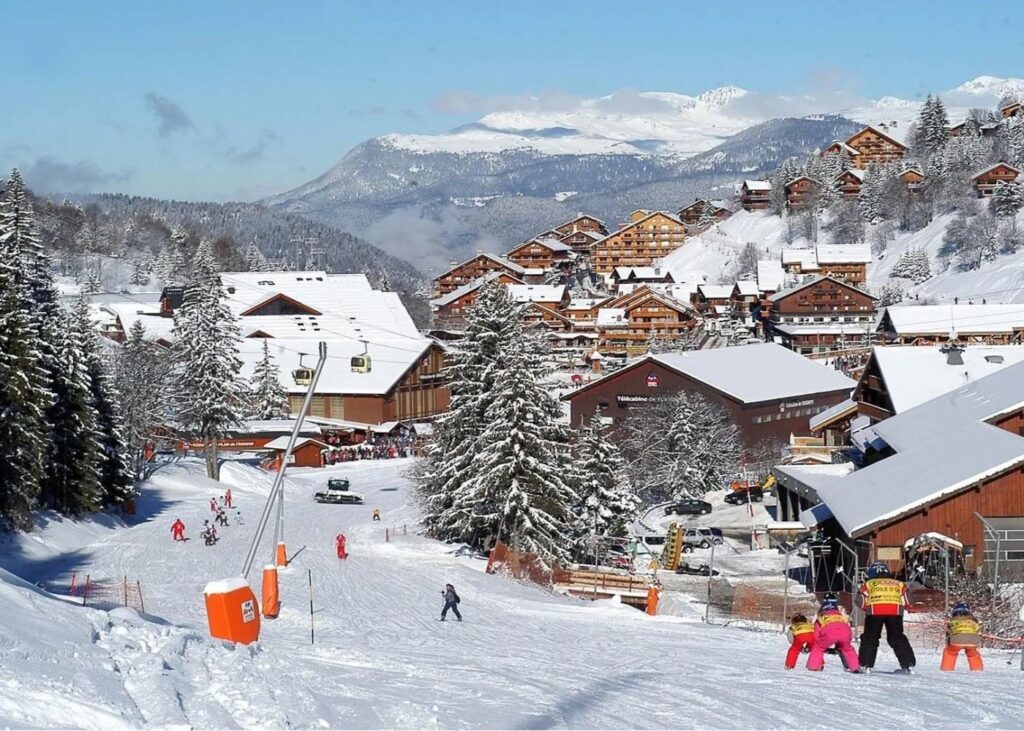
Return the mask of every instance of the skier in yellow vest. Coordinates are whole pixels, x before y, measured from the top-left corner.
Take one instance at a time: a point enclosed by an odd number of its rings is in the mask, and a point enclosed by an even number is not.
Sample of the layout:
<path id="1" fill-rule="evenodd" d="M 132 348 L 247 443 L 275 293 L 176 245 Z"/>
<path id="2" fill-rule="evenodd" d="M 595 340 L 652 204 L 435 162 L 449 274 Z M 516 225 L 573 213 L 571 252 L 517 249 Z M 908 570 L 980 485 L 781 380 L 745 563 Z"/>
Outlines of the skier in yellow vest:
<path id="1" fill-rule="evenodd" d="M 793 615 L 787 634 L 790 640 L 791 644 L 786 656 L 785 668 L 789 670 L 794 669 L 798 658 L 802 651 L 809 651 L 814 641 L 814 626 L 803 613 Z"/>
<path id="2" fill-rule="evenodd" d="M 947 627 L 946 636 L 947 640 L 940 667 L 941 671 L 954 671 L 960 650 L 964 650 L 970 671 L 983 671 L 983 662 L 978 648 L 981 642 L 980 625 L 972 613 L 967 603 L 959 602 L 953 607 Z"/>
<path id="3" fill-rule="evenodd" d="M 860 605 L 866 615 L 859 651 L 859 661 L 863 672 L 870 672 L 874 666 L 883 627 L 885 628 L 887 641 L 897 657 L 902 672 L 909 674 L 916 663 L 916 658 L 903 627 L 903 613 L 908 603 L 905 583 L 894 578 L 885 563 L 878 561 L 868 568 L 867 579 L 860 589 L 858 596 Z"/>

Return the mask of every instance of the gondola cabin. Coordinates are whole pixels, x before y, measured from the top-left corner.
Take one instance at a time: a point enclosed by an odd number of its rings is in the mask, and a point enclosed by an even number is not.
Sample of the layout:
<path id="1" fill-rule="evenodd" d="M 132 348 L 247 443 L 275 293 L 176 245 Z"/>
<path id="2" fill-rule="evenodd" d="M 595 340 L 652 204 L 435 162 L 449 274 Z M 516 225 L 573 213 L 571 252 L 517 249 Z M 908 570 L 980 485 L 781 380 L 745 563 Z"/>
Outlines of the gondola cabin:
<path id="1" fill-rule="evenodd" d="M 369 373 L 372 368 L 372 364 L 371 357 L 367 355 L 359 355 L 351 357 L 351 371 L 358 373 Z"/>

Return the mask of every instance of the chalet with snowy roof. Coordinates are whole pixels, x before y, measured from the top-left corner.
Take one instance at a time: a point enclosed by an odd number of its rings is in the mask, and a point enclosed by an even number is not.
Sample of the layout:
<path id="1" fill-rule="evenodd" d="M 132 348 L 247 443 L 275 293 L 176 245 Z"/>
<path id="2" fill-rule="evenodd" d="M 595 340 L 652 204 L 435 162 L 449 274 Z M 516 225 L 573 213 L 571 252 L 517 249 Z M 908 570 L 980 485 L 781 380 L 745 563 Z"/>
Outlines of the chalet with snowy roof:
<path id="1" fill-rule="evenodd" d="M 858 168 L 851 168 L 844 171 L 837 176 L 835 181 L 839 191 L 844 199 L 855 199 L 859 198 L 860 193 L 866 171 Z"/>
<path id="2" fill-rule="evenodd" d="M 434 299 L 430 302 L 436 322 L 446 327 L 458 327 L 463 324 L 466 311 L 475 304 L 482 287 L 487 284 L 494 283 L 502 285 L 522 285 L 523 281 L 503 271 L 492 271 L 446 294 Z"/>
<path id="3" fill-rule="evenodd" d="M 548 272 L 557 268 L 563 269 L 571 265 L 576 258 L 570 245 L 553 238 L 535 238 L 521 244 L 508 251 L 505 256 L 507 260 L 517 264 L 527 270 L 538 269 Z"/>
<path id="4" fill-rule="evenodd" d="M 801 354 L 826 354 L 835 350 L 844 350 L 855 347 L 867 347 L 874 329 L 875 306 L 877 299 L 852 285 L 829 276 L 818 276 L 807 282 L 775 293 L 768 298 L 771 304 L 768 333 L 787 347 Z"/>
<path id="5" fill-rule="evenodd" d="M 665 257 L 683 245 L 686 235 L 686 227 L 676 216 L 662 211 L 648 211 L 638 210 L 631 214 L 629 223 L 594 244 L 591 253 L 591 265 L 594 272 L 610 276 L 617 266 L 650 267 L 654 261 Z"/>
<path id="6" fill-rule="evenodd" d="M 604 238 L 605 234 L 596 231 L 582 230 L 576 230 L 564 235 L 560 235 L 558 240 L 569 246 L 575 254 L 589 256 L 593 244 Z"/>
<path id="7" fill-rule="evenodd" d="M 744 180 L 740 187 L 740 203 L 743 210 L 750 211 L 765 210 L 771 206 L 771 184 L 769 181 L 751 180 Z"/>
<path id="8" fill-rule="evenodd" d="M 904 185 L 906 190 L 911 194 L 915 194 L 919 192 L 924 180 L 924 174 L 919 168 L 908 168 L 899 173 L 898 178 Z"/>
<path id="9" fill-rule="evenodd" d="M 483 252 L 478 252 L 475 256 L 459 264 L 453 263 L 450 269 L 435 278 L 435 292 L 438 297 L 444 296 L 461 287 L 474 281 L 491 272 L 503 272 L 513 278 L 522 280 L 526 272 L 526 268 L 494 254 Z"/>
<path id="10" fill-rule="evenodd" d="M 1020 174 L 1018 169 L 1005 163 L 1000 162 L 981 171 L 972 177 L 978 197 L 990 197 L 994 192 L 996 187 L 1000 182 L 1008 184 L 1015 182 Z"/>
<path id="11" fill-rule="evenodd" d="M 901 160 L 908 151 L 908 147 L 888 134 L 875 127 L 869 126 L 857 132 L 845 141 L 846 147 L 856 151 L 856 154 L 851 154 L 851 163 L 853 167 L 864 169 L 875 163 L 889 163 Z"/>
<path id="12" fill-rule="evenodd" d="M 575 329 L 576 323 L 552 306 L 533 301 L 528 301 L 522 306 L 521 321 L 529 327 L 541 327 L 546 330 L 557 331 L 569 331 Z"/>
<path id="13" fill-rule="evenodd" d="M 702 284 L 697 287 L 692 296 L 691 303 L 697 311 L 709 317 L 730 316 L 734 304 L 733 299 L 734 285 L 718 284 Z"/>
<path id="14" fill-rule="evenodd" d="M 866 282 L 867 266 L 872 259 L 869 245 L 851 244 L 836 245 L 820 244 L 814 248 L 784 248 L 781 255 L 782 266 L 786 272 L 796 275 L 821 274 L 856 284 Z"/>
<path id="15" fill-rule="evenodd" d="M 554 310 L 561 310 L 569 304 L 570 300 L 569 289 L 564 285 L 541 285 L 519 284 L 510 284 L 506 286 L 512 299 L 519 304 L 536 303 Z"/>
<path id="16" fill-rule="evenodd" d="M 643 267 L 639 266 L 621 266 L 615 268 L 610 276 L 613 284 L 618 290 L 623 284 L 633 285 L 657 283 L 674 283 L 675 279 L 669 270 L 660 267 L 652 266 Z"/>
<path id="17" fill-rule="evenodd" d="M 786 273 L 782 265 L 777 260 L 759 260 L 757 264 L 757 284 L 759 292 L 764 296 L 770 296 L 784 287 L 784 282 L 786 277 Z"/>
<path id="18" fill-rule="evenodd" d="M 784 269 L 787 273 L 799 275 L 817 273 L 819 270 L 816 252 L 814 248 L 803 248 L 787 247 L 782 250 L 781 255 L 781 262 Z"/>
<path id="19" fill-rule="evenodd" d="M 708 226 L 731 217 L 732 212 L 725 201 L 702 199 L 698 198 L 694 202 L 678 211 L 677 215 L 682 222 L 692 229 L 699 230 L 702 219 L 709 219 Z"/>
<path id="20" fill-rule="evenodd" d="M 791 210 L 797 210 L 810 203 L 814 203 L 820 188 L 820 183 L 809 176 L 802 175 L 786 183 L 784 187 L 787 203 L 787 207 Z"/>
<path id="21" fill-rule="evenodd" d="M 734 309 L 734 314 L 740 315 L 744 317 L 756 315 L 758 309 L 760 305 L 760 297 L 757 282 L 754 280 L 738 280 L 733 287 L 731 295 L 731 302 Z"/>
<path id="22" fill-rule="evenodd" d="M 605 236 L 608 232 L 606 225 L 603 221 L 595 217 L 581 212 L 576 215 L 576 217 L 557 226 L 553 230 L 560 235 L 564 236 L 574 231 L 589 231 Z"/>
<path id="23" fill-rule="evenodd" d="M 653 337 L 670 340 L 682 337 L 698 325 L 697 314 L 690 305 L 653 291 L 646 285 L 635 291 L 612 299 L 601 305 L 596 314 L 596 327 L 599 335 L 598 350 L 604 355 L 617 355 L 634 356 L 647 352 L 649 340 Z"/>
<path id="24" fill-rule="evenodd" d="M 572 426 L 584 425 L 595 412 L 605 416 L 615 426 L 634 415 L 658 399 L 670 397 L 680 391 L 700 393 L 723 407 L 748 446 L 753 447 L 767 440 L 785 444 L 791 434 L 806 434 L 809 416 L 848 398 L 854 382 L 836 370 L 801 357 L 773 343 L 690 351 L 676 354 L 650 355 L 562 397 L 570 403 Z"/>
<path id="25" fill-rule="evenodd" d="M 1022 106 L 1021 102 L 1013 102 L 1000 109 L 1000 114 L 1003 119 L 1014 117 L 1021 114 Z"/>
<path id="26" fill-rule="evenodd" d="M 917 345 L 941 345 L 953 339 L 963 344 L 1009 345 L 1024 342 L 1024 309 L 1021 305 L 983 304 L 901 305 L 886 307 L 878 321 L 877 332 L 886 344 Z"/>
<path id="27" fill-rule="evenodd" d="M 853 157 L 860 154 L 859 150 L 856 149 L 845 142 L 836 140 L 822 150 L 819 156 L 824 157 L 828 155 L 832 155 L 845 154 L 849 156 L 852 162 Z"/>
<path id="28" fill-rule="evenodd" d="M 615 298 L 609 297 L 601 298 L 572 298 L 568 304 L 562 309 L 561 314 L 573 321 L 578 329 L 585 329 L 588 327 L 592 327 L 597 316 L 597 310 L 605 303 L 609 302 Z"/>
<path id="29" fill-rule="evenodd" d="M 773 470 L 778 477 L 779 513 L 782 520 L 800 519 L 806 527 L 819 530 L 825 539 L 841 544 L 857 555 L 857 561 L 844 561 L 838 569 L 847 571 L 875 560 L 885 561 L 895 573 L 904 570 L 909 546 L 921 535 L 934 534 L 960 554 L 968 570 L 991 569 L 996 560 L 1008 575 L 1024 569 L 1024 519 L 1024 400 L 1020 389 L 1024 379 L 1024 362 L 1019 362 L 963 385 L 854 433 L 854 443 L 864 449 L 868 466 L 841 474 L 778 466 Z"/>

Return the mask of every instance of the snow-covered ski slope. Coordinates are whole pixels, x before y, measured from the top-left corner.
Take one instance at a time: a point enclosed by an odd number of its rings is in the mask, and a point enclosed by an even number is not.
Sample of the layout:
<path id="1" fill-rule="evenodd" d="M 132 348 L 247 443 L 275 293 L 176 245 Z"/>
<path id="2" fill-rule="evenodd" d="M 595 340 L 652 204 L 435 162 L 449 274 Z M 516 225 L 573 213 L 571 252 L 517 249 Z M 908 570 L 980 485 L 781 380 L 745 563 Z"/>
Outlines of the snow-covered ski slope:
<path id="1" fill-rule="evenodd" d="M 972 271 L 962 271 L 940 259 L 939 252 L 943 244 L 943 234 L 954 215 L 937 216 L 926 228 L 910 233 L 898 233 L 868 267 L 868 284 L 876 291 L 886 283 L 898 283 L 912 298 L 915 294 L 942 302 L 958 297 L 963 301 L 987 299 L 989 303 L 1024 303 L 1024 249 L 1010 255 L 1002 255 Z M 724 282 L 746 243 L 753 242 L 758 248 L 758 258 L 778 261 L 782 250 L 786 246 L 786 220 L 768 213 L 740 211 L 703 234 L 687 239 L 684 245 L 663 260 L 663 265 L 673 272 L 676 281 L 694 281 L 695 275 L 705 274 L 709 283 Z M 890 273 L 903 252 L 922 249 L 929 255 L 932 277 L 918 285 L 906 279 L 890 279 Z M 797 238 L 790 246 L 808 248 L 813 246 L 807 239 Z M 832 244 L 830 235 L 822 229 L 818 243 Z M 1024 212 L 1018 215 L 1018 226 L 1024 225 Z"/>
<path id="2" fill-rule="evenodd" d="M 454 557 L 450 547 L 410 534 L 384 542 L 384 529 L 416 519 L 405 471 L 409 460 L 355 463 L 325 470 L 296 471 L 287 483 L 287 536 L 294 565 L 283 573 L 281 618 L 266 623 L 258 646 L 231 648 L 206 638 L 201 591 L 206 581 L 237 574 L 269 480 L 252 468 L 228 464 L 223 473 L 248 524 L 228 526 L 219 545 L 206 548 L 196 536 L 217 486 L 207 483 L 197 462 L 163 467 L 148 485 L 138 524 L 92 531 L 81 525 L 52 522 L 37 534 L 4 544 L 0 561 L 40 582 L 77 567 L 101 578 L 127 576 L 142 580 L 147 610 L 167 623 L 76 607 L 49 597 L 3 572 L 0 581 L 0 726 L 163 727 L 527 728 L 698 727 L 728 728 L 837 727 L 1019 727 L 1023 674 L 998 654 L 988 653 L 986 673 L 941 675 L 934 647 L 918 647 L 919 673 L 914 677 L 849 676 L 831 659 L 824 674 L 781 670 L 786 643 L 780 635 L 708 626 L 679 617 L 650 617 L 621 605 L 568 600 L 483 572 L 482 560 Z M 331 474 L 346 476 L 367 498 L 363 506 L 315 505 L 311 493 Z M 446 581 L 458 587 L 466 621 L 439 623 L 440 591 Z M 307 569 L 314 577 L 316 645 L 309 644 Z M 180 515 L 192 540 L 172 545 L 170 523 Z M 342 563 L 334 555 L 334 535 L 346 533 L 351 557 Z M 894 658 L 883 648 L 878 669 L 895 668 Z M 383 522 L 370 522 L 374 507 L 382 509 Z M 75 550 L 69 545 L 77 534 L 86 542 Z M 35 542 L 31 557 L 21 549 Z"/>

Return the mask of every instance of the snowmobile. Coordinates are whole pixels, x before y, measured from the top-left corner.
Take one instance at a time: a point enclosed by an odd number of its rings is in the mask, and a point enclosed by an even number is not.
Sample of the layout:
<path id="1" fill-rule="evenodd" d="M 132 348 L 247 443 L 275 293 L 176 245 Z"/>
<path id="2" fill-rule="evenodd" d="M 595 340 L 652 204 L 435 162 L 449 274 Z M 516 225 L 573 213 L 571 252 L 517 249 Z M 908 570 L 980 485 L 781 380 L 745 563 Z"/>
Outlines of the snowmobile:
<path id="1" fill-rule="evenodd" d="M 319 491 L 314 494 L 315 501 L 319 503 L 336 504 L 363 504 L 364 499 L 362 493 L 351 491 L 349 480 L 342 478 L 332 478 L 329 479 L 325 490 Z"/>

